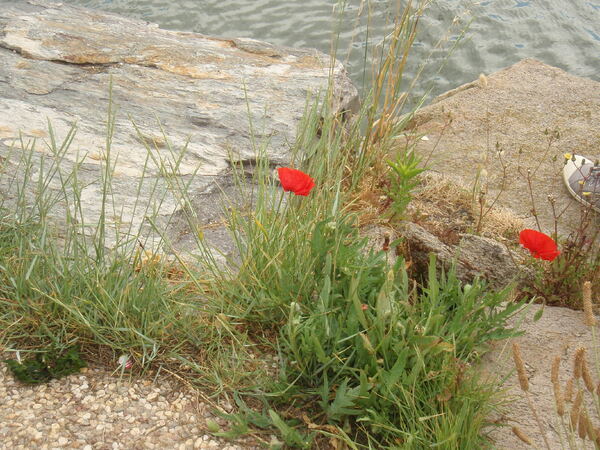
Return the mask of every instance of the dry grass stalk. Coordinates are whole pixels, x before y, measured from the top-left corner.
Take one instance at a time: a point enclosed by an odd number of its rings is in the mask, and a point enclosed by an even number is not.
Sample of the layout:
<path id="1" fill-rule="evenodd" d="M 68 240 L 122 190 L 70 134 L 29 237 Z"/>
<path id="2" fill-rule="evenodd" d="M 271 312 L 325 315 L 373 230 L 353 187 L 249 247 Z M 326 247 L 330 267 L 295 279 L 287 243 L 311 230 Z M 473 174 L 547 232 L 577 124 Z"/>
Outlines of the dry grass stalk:
<path id="1" fill-rule="evenodd" d="M 583 391 L 579 389 L 574 402 L 571 409 L 570 416 L 571 425 L 573 430 L 577 429 L 581 405 L 583 400 Z"/>
<path id="2" fill-rule="evenodd" d="M 513 343 L 512 347 L 513 353 L 513 357 L 516 368 L 520 386 L 523 391 L 527 392 L 529 389 L 528 379 L 526 373 L 524 363 L 521 356 L 520 349 L 519 345 L 517 343 Z"/>
<path id="3" fill-rule="evenodd" d="M 572 400 L 574 385 L 574 380 L 575 379 L 571 378 L 567 381 L 565 388 L 564 398 L 566 402 L 571 402 Z"/>
<path id="4" fill-rule="evenodd" d="M 488 84 L 488 80 L 485 74 L 481 73 L 479 76 L 479 83 L 481 88 L 487 88 Z"/>
<path id="5" fill-rule="evenodd" d="M 583 359 L 584 359 L 585 352 L 585 348 L 581 347 L 576 350 L 574 358 L 574 378 L 577 379 L 581 378 L 582 374 Z"/>
<path id="6" fill-rule="evenodd" d="M 471 188 L 458 183 L 447 176 L 428 171 L 419 177 L 420 187 L 415 190 L 413 198 L 406 212 L 411 220 L 419 224 L 438 237 L 443 241 L 458 233 L 466 232 L 475 227 L 478 214 L 472 201 Z M 526 224 L 510 210 L 496 205 L 487 214 L 481 228 L 481 235 L 502 241 L 506 239 L 513 241 Z M 373 191 L 374 183 L 365 180 L 364 189 L 368 192 Z M 376 212 L 377 216 L 381 221 L 381 212 Z"/>
<path id="7" fill-rule="evenodd" d="M 583 409 L 579 414 L 578 421 L 578 434 L 581 439 L 585 440 L 588 434 L 587 431 L 587 415 Z"/>
<path id="8" fill-rule="evenodd" d="M 565 413 L 565 399 L 561 392 L 561 388 L 559 383 L 557 382 L 558 383 L 553 383 L 553 389 L 555 400 L 556 409 L 558 414 L 562 417 Z"/>
<path id="9" fill-rule="evenodd" d="M 561 359 L 560 355 L 559 355 L 557 356 L 556 356 L 553 362 L 551 370 L 551 381 L 553 385 L 555 385 L 559 383 L 559 371 Z"/>
<path id="10" fill-rule="evenodd" d="M 559 379 L 559 373 L 561 358 L 559 354 L 554 358 L 551 370 L 551 380 L 553 387 L 553 391 L 555 399 L 555 403 L 557 412 L 561 417 L 565 414 L 565 400 L 562 394 Z"/>
<path id="11" fill-rule="evenodd" d="M 586 359 L 584 358 L 582 361 L 582 377 L 587 390 L 591 393 L 593 393 L 595 389 L 595 386 L 592 378 L 590 372 Z"/>
<path id="12" fill-rule="evenodd" d="M 584 319 L 585 325 L 590 326 L 595 326 L 597 322 L 593 312 L 592 299 L 592 287 L 590 281 L 586 281 L 583 285 L 583 301 Z"/>
<path id="13" fill-rule="evenodd" d="M 529 445 L 533 445 L 533 443 L 531 439 L 518 427 L 517 426 L 513 426 L 512 428 L 512 432 L 523 442 Z"/>
<path id="14" fill-rule="evenodd" d="M 596 431 L 591 420 L 587 414 L 586 412 L 586 423 L 587 437 L 592 441 L 596 441 L 597 438 Z"/>
<path id="15" fill-rule="evenodd" d="M 587 436 L 591 441 L 596 441 L 597 439 L 597 429 L 595 429 L 592 422 L 588 416 L 586 415 Z"/>
<path id="16" fill-rule="evenodd" d="M 595 442 L 597 446 L 600 446 L 600 428 L 593 428 L 594 438 Z"/>
<path id="17" fill-rule="evenodd" d="M 529 405 L 529 407 L 537 423 L 541 435 L 547 449 L 551 450 L 551 447 L 548 441 L 544 427 L 529 393 L 529 383 L 525 369 L 525 365 L 523 361 L 518 343 L 514 342 L 512 345 L 512 349 L 513 357 L 516 368 L 520 386 L 524 393 Z M 517 433 L 522 431 L 515 427 L 513 427 L 513 431 L 523 442 L 530 443 L 531 441 L 523 434 L 524 439 Z"/>

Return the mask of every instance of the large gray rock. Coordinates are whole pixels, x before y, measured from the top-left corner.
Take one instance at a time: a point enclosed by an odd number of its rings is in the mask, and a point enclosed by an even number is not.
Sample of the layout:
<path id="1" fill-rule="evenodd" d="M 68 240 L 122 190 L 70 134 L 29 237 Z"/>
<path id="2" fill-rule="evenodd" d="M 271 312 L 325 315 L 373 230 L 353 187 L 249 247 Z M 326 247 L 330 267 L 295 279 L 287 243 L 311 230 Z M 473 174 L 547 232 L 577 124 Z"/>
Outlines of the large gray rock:
<path id="1" fill-rule="evenodd" d="M 80 160 L 78 174 L 84 220 L 94 224 L 101 212 L 101 186 L 99 182 L 106 144 L 106 121 L 109 99 L 109 85 L 112 79 L 112 100 L 118 108 L 110 162 L 114 167 L 111 211 L 107 216 L 110 225 L 126 231 L 130 222 L 136 227 L 143 222 L 154 183 L 158 185 L 158 221 L 164 221 L 181 208 L 181 200 L 168 191 L 169 184 L 175 181 L 192 183 L 186 189 L 205 221 L 218 221 L 219 202 L 214 194 L 219 180 L 225 180 L 233 162 L 254 162 L 257 146 L 266 145 L 268 158 L 273 165 L 288 164 L 298 125 L 308 100 L 327 90 L 332 59 L 316 50 L 283 48 L 250 39 L 223 39 L 195 34 L 162 30 L 154 25 L 101 12 L 44 1 L 0 0 L 0 155 L 6 159 L 17 137 L 38 139 L 34 154 L 35 164 L 44 155 L 49 156 L 49 122 L 59 145 L 75 124 L 76 133 L 59 166 L 64 175 L 70 173 Z M 334 110 L 342 112 L 357 106 L 357 92 L 340 63 L 333 62 Z M 161 171 L 155 161 L 147 163 L 148 153 L 143 144 L 144 139 L 154 150 L 153 155 L 174 164 L 169 145 L 178 151 L 186 149 L 177 167 Z M 2 182 L 5 201 L 15 196 L 7 187 L 7 175 L 23 176 L 17 166 L 18 152 L 4 162 Z M 48 192 L 60 191 L 59 177 L 55 175 L 47 188 Z"/>
<path id="2" fill-rule="evenodd" d="M 558 221 L 558 231 L 566 235 L 581 223 L 578 204 L 571 197 L 562 182 L 563 154 L 567 152 L 580 154 L 592 159 L 600 159 L 600 82 L 578 77 L 532 59 L 527 59 L 507 68 L 443 94 L 418 112 L 412 124 L 414 131 L 428 135 L 429 140 L 418 141 L 418 151 L 428 162 L 430 167 L 469 187 L 474 185 L 478 172 L 487 190 L 488 205 L 492 203 L 498 192 L 502 191 L 497 203 L 510 208 L 534 226 L 531 211 L 535 205 L 541 226 L 546 233 L 554 232 L 554 218 L 548 196 L 555 197 L 555 213 L 561 216 Z M 528 170 L 531 178 L 531 195 L 528 177 Z M 553 133 L 558 130 L 559 137 Z"/>
<path id="3" fill-rule="evenodd" d="M 435 254 L 438 268 L 448 270 L 454 265 L 457 277 L 464 282 L 470 283 L 476 278 L 483 278 L 492 286 L 496 288 L 502 288 L 513 282 L 522 280 L 530 271 L 521 263 L 521 258 L 499 242 L 493 239 L 462 232 L 456 245 L 449 245 L 416 223 L 410 222 L 405 222 L 402 227 L 400 235 L 404 238 L 406 248 L 409 258 L 417 272 L 426 274 L 430 255 Z"/>

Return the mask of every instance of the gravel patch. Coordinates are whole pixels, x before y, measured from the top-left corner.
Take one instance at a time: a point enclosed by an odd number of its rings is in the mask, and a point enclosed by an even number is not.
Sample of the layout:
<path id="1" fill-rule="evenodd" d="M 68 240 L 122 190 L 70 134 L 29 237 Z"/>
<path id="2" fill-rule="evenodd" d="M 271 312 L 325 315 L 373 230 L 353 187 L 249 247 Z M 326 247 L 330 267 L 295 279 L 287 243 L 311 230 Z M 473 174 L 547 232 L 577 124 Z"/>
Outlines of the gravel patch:
<path id="1" fill-rule="evenodd" d="M 76 449 L 212 449 L 233 450 L 250 449 L 256 446 L 240 441 L 234 445 L 213 437 L 206 430 L 206 420 L 212 420 L 224 424 L 222 420 L 212 415 L 209 407 L 194 392 L 168 380 L 157 383 L 147 380 L 115 377 L 101 369 L 84 369 L 79 373 L 43 385 L 29 386 L 16 381 L 6 366 L 2 365 L 0 372 L 0 449 Z"/>

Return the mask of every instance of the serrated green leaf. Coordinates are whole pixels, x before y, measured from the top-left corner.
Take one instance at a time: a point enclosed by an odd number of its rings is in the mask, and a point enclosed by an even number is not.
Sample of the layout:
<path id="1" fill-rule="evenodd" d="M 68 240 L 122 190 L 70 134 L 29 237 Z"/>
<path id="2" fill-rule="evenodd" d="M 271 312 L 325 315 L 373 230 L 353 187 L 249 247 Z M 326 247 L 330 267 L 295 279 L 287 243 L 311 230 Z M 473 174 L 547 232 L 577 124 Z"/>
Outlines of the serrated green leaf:
<path id="1" fill-rule="evenodd" d="M 348 379 L 345 379 L 340 385 L 336 391 L 336 394 L 333 402 L 328 406 L 326 411 L 327 415 L 330 420 L 339 421 L 343 419 L 347 416 L 359 415 L 362 412 L 356 408 L 356 400 L 358 397 L 358 393 L 360 390 L 360 386 L 353 388 L 347 388 Z"/>

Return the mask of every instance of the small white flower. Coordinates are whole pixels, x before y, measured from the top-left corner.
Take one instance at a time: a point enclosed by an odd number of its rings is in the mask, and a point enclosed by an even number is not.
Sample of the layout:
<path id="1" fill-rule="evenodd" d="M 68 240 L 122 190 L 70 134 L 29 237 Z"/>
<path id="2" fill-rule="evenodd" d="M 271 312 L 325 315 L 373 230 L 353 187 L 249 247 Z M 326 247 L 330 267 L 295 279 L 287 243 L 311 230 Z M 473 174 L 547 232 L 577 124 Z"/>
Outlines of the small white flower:
<path id="1" fill-rule="evenodd" d="M 119 357 L 118 361 L 119 365 L 125 369 L 129 369 L 133 366 L 133 362 L 128 354 L 124 354 Z"/>

